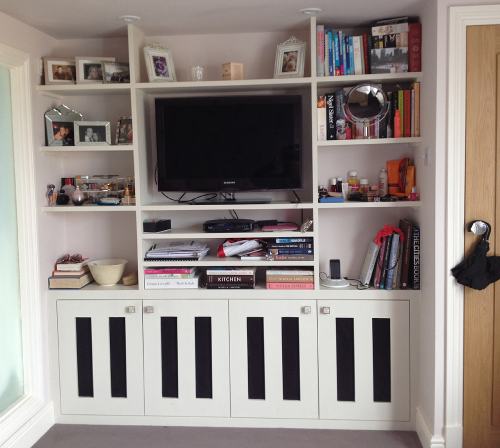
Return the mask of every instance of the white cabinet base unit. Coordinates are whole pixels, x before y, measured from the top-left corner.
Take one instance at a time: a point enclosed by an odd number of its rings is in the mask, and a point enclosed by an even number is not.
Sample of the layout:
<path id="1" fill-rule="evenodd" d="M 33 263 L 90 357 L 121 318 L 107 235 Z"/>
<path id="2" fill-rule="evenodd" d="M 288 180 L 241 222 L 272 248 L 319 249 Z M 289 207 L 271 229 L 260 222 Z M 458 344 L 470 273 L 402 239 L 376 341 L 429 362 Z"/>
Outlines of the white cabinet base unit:
<path id="1" fill-rule="evenodd" d="M 147 415 L 192 416 L 229 416 L 229 337 L 227 301 L 219 300 L 204 301 L 200 300 L 179 301 L 173 300 L 144 301 L 144 356 L 145 378 L 145 410 Z"/>
<path id="2" fill-rule="evenodd" d="M 361 301 L 319 300 L 318 305 L 318 342 L 319 364 L 320 418 L 333 419 L 386 420 L 408 421 L 410 417 L 409 328 L 409 303 L 401 301 Z"/>
<path id="3" fill-rule="evenodd" d="M 231 390 L 231 401 L 232 417 L 305 418 L 318 418 L 317 393 L 317 365 L 316 310 L 314 301 L 261 300 L 230 302 Z"/>
<path id="4" fill-rule="evenodd" d="M 74 414 L 124 415 L 144 415 L 142 348 L 142 323 L 141 300 L 116 301 L 60 300 L 57 305 L 58 319 L 61 413 Z"/>

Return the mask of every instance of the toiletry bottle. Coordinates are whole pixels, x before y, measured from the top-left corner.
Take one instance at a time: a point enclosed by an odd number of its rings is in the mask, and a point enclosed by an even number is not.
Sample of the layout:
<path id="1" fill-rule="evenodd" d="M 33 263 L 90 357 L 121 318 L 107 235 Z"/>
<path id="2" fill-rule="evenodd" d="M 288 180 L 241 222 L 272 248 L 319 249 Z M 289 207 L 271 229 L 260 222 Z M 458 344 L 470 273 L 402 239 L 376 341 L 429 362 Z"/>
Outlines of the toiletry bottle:
<path id="1" fill-rule="evenodd" d="M 370 188 L 369 185 L 368 179 L 364 178 L 363 178 L 361 179 L 360 180 L 360 193 L 367 194 L 368 194 Z"/>
<path id="2" fill-rule="evenodd" d="M 387 175 L 387 171 L 384 167 L 380 170 L 379 177 L 379 196 L 382 197 L 386 196 L 388 194 Z"/>
<path id="3" fill-rule="evenodd" d="M 352 170 L 348 172 L 348 177 L 347 181 L 348 185 L 348 192 L 350 193 L 354 193 L 359 191 L 360 186 L 360 182 L 358 177 L 358 173 L 356 170 Z"/>
<path id="4" fill-rule="evenodd" d="M 329 191 L 332 192 L 336 192 L 337 190 L 337 179 L 338 178 L 334 177 L 330 179 L 329 184 Z"/>

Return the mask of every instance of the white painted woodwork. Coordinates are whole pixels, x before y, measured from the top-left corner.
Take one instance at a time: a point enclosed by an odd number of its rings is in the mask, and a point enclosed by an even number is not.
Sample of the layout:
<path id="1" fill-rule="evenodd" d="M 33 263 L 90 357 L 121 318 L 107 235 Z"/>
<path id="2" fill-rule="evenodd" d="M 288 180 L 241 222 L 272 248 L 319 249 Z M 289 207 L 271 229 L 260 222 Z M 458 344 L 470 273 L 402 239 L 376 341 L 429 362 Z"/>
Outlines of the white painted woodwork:
<path id="1" fill-rule="evenodd" d="M 61 413 L 66 414 L 135 415 L 144 415 L 144 408 L 142 346 L 142 302 L 138 300 L 122 300 L 118 301 L 102 300 L 59 300 L 57 304 L 59 340 L 59 354 Z M 109 323 L 109 317 L 125 317 L 126 338 L 127 398 L 111 398 Z M 78 390 L 76 336 L 76 317 L 90 317 L 92 328 L 92 352 L 94 397 L 79 397 Z M 127 312 L 127 307 L 135 307 L 135 313 Z"/>
<path id="2" fill-rule="evenodd" d="M 410 386 L 409 303 L 401 301 L 376 301 L 372 300 L 360 301 L 318 300 L 318 311 L 319 398 L 320 419 L 387 420 L 407 421 L 410 417 Z M 354 318 L 355 401 L 337 401 L 337 393 L 336 318 Z M 373 355 L 372 318 L 390 318 L 390 329 L 391 395 L 391 402 L 373 402 Z M 330 312 L 326 315 L 320 311 L 324 307 L 328 307 Z"/>
<path id="3" fill-rule="evenodd" d="M 227 301 L 223 300 L 212 300 L 208 301 L 196 300 L 183 301 L 175 300 L 143 301 L 144 308 L 144 335 L 145 409 L 147 415 L 184 416 L 199 416 L 228 417 L 230 413 L 229 368 L 229 331 Z M 196 398 L 195 330 L 195 317 L 211 317 L 212 345 L 212 398 Z M 162 397 L 161 326 L 161 317 L 177 317 L 178 369 L 178 398 Z M 146 312 L 147 307 L 152 307 L 147 310 L 153 312 Z"/>
<path id="4" fill-rule="evenodd" d="M 284 300 L 269 300 L 264 298 L 259 301 L 255 300 L 229 303 L 231 369 L 231 416 L 237 417 L 292 418 L 318 418 L 318 390 L 316 322 L 316 310 L 314 301 L 306 300 L 296 301 Z M 281 317 L 299 317 L 300 383 L 300 400 L 283 400 Z M 264 317 L 264 323 L 265 399 L 248 399 L 247 317 Z M 310 307 L 310 314 L 304 314 L 304 307 Z"/>

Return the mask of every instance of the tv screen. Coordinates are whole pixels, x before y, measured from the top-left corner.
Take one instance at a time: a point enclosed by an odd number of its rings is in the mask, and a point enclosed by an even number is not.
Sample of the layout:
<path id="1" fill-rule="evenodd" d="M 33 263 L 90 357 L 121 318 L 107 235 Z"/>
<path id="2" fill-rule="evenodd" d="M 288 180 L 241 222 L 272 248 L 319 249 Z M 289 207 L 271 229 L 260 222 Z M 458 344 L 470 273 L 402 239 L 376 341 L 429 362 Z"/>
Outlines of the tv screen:
<path id="1" fill-rule="evenodd" d="M 158 191 L 199 192 L 233 192 L 249 190 L 296 189 L 301 188 L 302 115 L 300 95 L 263 95 L 254 96 L 199 97 L 177 98 L 159 98 L 155 99 L 158 176 Z"/>

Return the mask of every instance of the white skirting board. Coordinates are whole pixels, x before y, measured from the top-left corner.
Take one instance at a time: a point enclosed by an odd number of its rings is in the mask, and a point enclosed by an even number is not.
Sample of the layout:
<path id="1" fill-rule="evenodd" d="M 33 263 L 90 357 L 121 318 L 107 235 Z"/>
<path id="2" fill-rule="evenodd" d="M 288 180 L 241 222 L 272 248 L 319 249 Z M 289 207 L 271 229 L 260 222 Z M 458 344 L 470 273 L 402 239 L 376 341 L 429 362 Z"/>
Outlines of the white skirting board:
<path id="1" fill-rule="evenodd" d="M 10 437 L 0 448 L 30 448 L 54 425 L 54 413 L 53 402 L 47 404 L 35 415 Z"/>
<path id="2" fill-rule="evenodd" d="M 440 435 L 432 435 L 431 431 L 420 409 L 417 406 L 416 413 L 416 431 L 421 443 L 423 448 L 445 448 L 446 446 L 444 438 Z M 458 446 L 456 447 L 449 445 L 449 448 L 459 448 Z"/>

